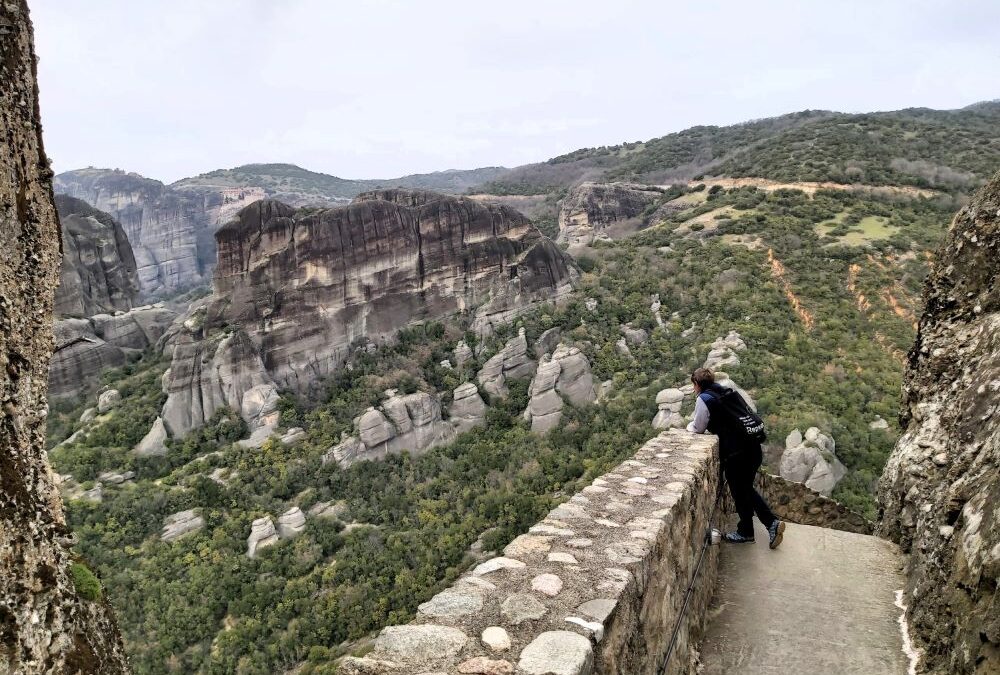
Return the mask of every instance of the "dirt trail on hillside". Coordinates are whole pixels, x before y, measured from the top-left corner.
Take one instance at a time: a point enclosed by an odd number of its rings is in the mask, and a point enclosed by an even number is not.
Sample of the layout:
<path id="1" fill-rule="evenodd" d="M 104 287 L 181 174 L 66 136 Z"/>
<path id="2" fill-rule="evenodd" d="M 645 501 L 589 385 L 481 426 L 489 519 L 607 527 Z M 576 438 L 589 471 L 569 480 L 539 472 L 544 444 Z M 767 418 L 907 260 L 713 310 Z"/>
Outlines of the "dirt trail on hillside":
<path id="1" fill-rule="evenodd" d="M 741 178 L 726 178 L 710 178 L 698 181 L 688 182 L 691 187 L 702 184 L 709 188 L 716 185 L 725 189 L 729 189 L 752 186 L 769 192 L 781 189 L 789 189 L 800 190 L 811 195 L 820 190 L 827 189 L 860 192 L 870 192 L 878 194 L 907 196 L 912 198 L 921 197 L 933 197 L 939 195 L 938 191 L 907 186 L 878 186 L 858 184 L 843 184 L 831 182 L 783 182 L 762 178 L 751 177 Z"/>
<path id="2" fill-rule="evenodd" d="M 771 273 L 773 278 L 781 285 L 786 296 L 792 306 L 793 310 L 808 330 L 812 330 L 815 324 L 815 320 L 812 314 L 805 309 L 797 295 L 792 291 L 791 286 L 786 277 L 787 270 L 784 266 L 775 256 L 772 249 L 768 248 L 768 259 L 771 266 Z"/>

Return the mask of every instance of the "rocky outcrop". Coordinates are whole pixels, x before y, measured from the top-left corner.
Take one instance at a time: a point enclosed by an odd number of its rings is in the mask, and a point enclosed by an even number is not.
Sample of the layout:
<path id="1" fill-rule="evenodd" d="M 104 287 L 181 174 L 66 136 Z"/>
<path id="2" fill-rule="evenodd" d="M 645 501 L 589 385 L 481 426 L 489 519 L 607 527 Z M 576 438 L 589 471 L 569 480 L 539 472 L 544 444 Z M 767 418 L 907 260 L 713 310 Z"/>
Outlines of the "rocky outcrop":
<path id="1" fill-rule="evenodd" d="M 991 180 L 956 217 L 938 254 L 924 290 L 924 311 L 906 371 L 901 425 L 904 431 L 888 461 L 879 486 L 880 533 L 899 542 L 908 555 L 908 583 L 904 597 L 910 626 L 923 652 L 923 666 L 932 673 L 1000 673 L 1000 615 L 997 611 L 997 589 L 1000 567 L 1000 435 L 997 431 L 1000 420 L 1000 173 Z"/>
<path id="2" fill-rule="evenodd" d="M 719 338 L 712 343 L 710 351 L 702 367 L 713 370 L 730 365 L 739 365 L 740 361 L 737 352 L 746 350 L 746 345 L 739 333 L 735 331 L 731 331 L 726 337 Z"/>
<path id="3" fill-rule="evenodd" d="M 506 383 L 508 379 L 522 379 L 532 377 L 538 365 L 528 355 L 527 341 L 523 327 L 516 337 L 509 340 L 501 350 L 486 361 L 477 375 L 477 380 L 482 390 L 492 397 L 505 398 L 509 395 L 509 391 Z"/>
<path id="4" fill-rule="evenodd" d="M 301 390 L 341 366 L 354 340 L 390 341 L 399 329 L 415 321 L 437 319 L 463 312 L 475 312 L 474 324 L 484 333 L 540 302 L 558 299 L 569 290 L 573 273 L 567 258 L 521 214 L 507 207 L 420 191 L 384 190 L 360 195 L 351 205 L 319 211 L 299 211 L 278 202 L 265 200 L 249 206 L 217 231 L 218 259 L 214 282 L 215 294 L 206 319 L 208 329 L 228 323 L 240 325 L 256 339 L 271 377 L 281 386 Z"/>
<path id="5" fill-rule="evenodd" d="M 42 144 L 32 29 L 25 0 L 9 0 L 0 4 L 0 134 L 3 140 L 0 163 L 0 401 L 0 535 L 0 672 L 25 674 L 95 672 L 113 675 L 130 671 L 117 626 L 106 601 L 89 593 L 87 599 L 78 593 L 70 571 L 81 572 L 84 564 L 75 555 L 60 496 L 45 454 L 46 380 L 52 347 L 53 295 L 59 276 L 60 237 L 51 184 L 51 171 Z"/>
<path id="6" fill-rule="evenodd" d="M 82 317 L 131 309 L 137 297 L 139 289 L 135 258 L 125 233 L 120 224 L 109 215 L 95 209 L 85 202 L 65 195 L 58 195 L 55 200 L 62 231 L 63 254 L 59 286 L 56 290 L 54 312 L 58 317 Z"/>
<path id="7" fill-rule="evenodd" d="M 212 339 L 202 339 L 199 325 L 193 324 L 194 332 L 183 331 L 174 338 L 173 358 L 163 386 L 168 396 L 162 412 L 163 422 L 171 435 L 181 437 L 189 431 L 202 425 L 219 410 L 227 407 L 239 413 L 252 431 L 267 428 L 266 438 L 279 420 L 277 388 L 264 367 L 263 360 L 256 346 L 246 331 L 237 328 L 228 334 L 219 335 Z"/>
<path id="8" fill-rule="evenodd" d="M 208 279 L 215 255 L 211 217 L 202 198 L 174 190 L 158 181 L 125 171 L 88 168 L 59 174 L 55 179 L 56 190 L 82 200 L 111 216 L 122 225 L 133 249 L 141 292 L 146 296 L 162 296 L 205 283 Z"/>
<path id="9" fill-rule="evenodd" d="M 550 358 L 544 357 L 529 387 L 530 400 L 523 414 L 524 419 L 531 423 L 532 432 L 544 433 L 556 427 L 561 419 L 564 402 L 563 396 L 576 406 L 581 406 L 596 402 L 597 396 L 589 362 L 584 354 L 577 348 L 560 344 Z"/>
<path id="10" fill-rule="evenodd" d="M 283 539 L 288 539 L 296 537 L 304 531 L 306 522 L 305 516 L 299 507 L 295 506 L 287 511 L 278 518 L 277 529 L 279 536 Z"/>
<path id="11" fill-rule="evenodd" d="M 204 518 L 198 514 L 194 509 L 190 509 L 169 515 L 164 520 L 161 535 L 162 541 L 173 541 L 184 536 L 195 533 L 203 528 L 205 524 Z"/>
<path id="12" fill-rule="evenodd" d="M 595 239 L 611 239 L 620 237 L 640 229 L 643 225 L 642 216 L 648 207 L 658 202 L 663 197 L 661 189 L 647 185 L 620 183 L 601 184 L 586 182 L 573 189 L 561 203 L 558 217 L 559 231 L 557 241 L 571 246 L 583 246 L 591 244 Z"/>
<path id="13" fill-rule="evenodd" d="M 270 517 L 266 516 L 254 520 L 251 525 L 251 531 L 247 540 L 247 557 L 254 559 L 260 550 L 278 543 L 279 537 L 274 525 L 273 521 Z"/>
<path id="14" fill-rule="evenodd" d="M 415 455 L 453 439 L 456 430 L 453 425 L 442 420 L 440 402 L 436 396 L 423 392 L 400 396 L 395 390 L 386 390 L 386 399 L 379 408 L 371 407 L 355 420 L 355 435 L 345 438 L 337 445 L 327 450 L 324 456 L 324 463 L 335 461 L 345 468 L 358 461 L 381 459 L 390 454 L 397 454 L 407 451 Z"/>
<path id="15" fill-rule="evenodd" d="M 793 430 L 786 438 L 784 451 L 780 461 L 780 475 L 788 480 L 805 484 L 809 488 L 826 496 L 830 495 L 836 485 L 846 474 L 846 468 L 836 456 L 834 439 L 812 426 L 806 432 L 804 437 L 798 429 Z"/>
<path id="16" fill-rule="evenodd" d="M 124 365 L 130 358 L 155 345 L 177 316 L 175 312 L 158 304 L 139 307 L 112 315 L 100 314 L 83 319 L 74 318 L 57 321 L 54 326 L 55 348 L 49 370 L 49 391 L 53 398 L 75 397 L 90 390 L 97 384 L 100 374 L 109 368 Z"/>
<path id="17" fill-rule="evenodd" d="M 467 382 L 454 389 L 452 403 L 449 409 L 449 418 L 458 433 L 464 432 L 480 426 L 484 426 L 486 422 L 486 406 L 475 384 Z"/>
<path id="18" fill-rule="evenodd" d="M 161 456 L 167 454 L 167 448 L 165 444 L 168 437 L 162 418 L 157 417 L 150 429 L 135 447 L 132 451 L 139 456 Z"/>
<path id="19" fill-rule="evenodd" d="M 670 428 L 681 428 L 687 425 L 680 413 L 683 404 L 684 394 L 679 388 L 667 388 L 657 393 L 656 400 L 658 411 L 652 422 L 653 429 L 664 430 Z"/>

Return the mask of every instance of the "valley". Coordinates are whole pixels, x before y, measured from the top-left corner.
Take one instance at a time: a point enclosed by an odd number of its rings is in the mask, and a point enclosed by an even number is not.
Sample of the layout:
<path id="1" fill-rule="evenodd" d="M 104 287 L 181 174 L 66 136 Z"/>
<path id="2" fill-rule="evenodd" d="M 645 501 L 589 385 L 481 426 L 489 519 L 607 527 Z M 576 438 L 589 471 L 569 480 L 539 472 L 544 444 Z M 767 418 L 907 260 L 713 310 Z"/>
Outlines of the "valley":
<path id="1" fill-rule="evenodd" d="M 954 184 L 910 175 L 885 183 L 869 155 L 868 174 L 777 170 L 750 177 L 724 167 L 769 165 L 767 146 L 813 129 L 822 143 L 835 116 L 804 114 L 732 128 L 693 130 L 625 149 L 583 151 L 542 165 L 450 176 L 432 187 L 470 193 L 466 197 L 398 187 L 378 189 L 281 165 L 252 165 L 163 185 L 130 174 L 89 171 L 58 175 L 55 185 L 96 203 L 155 259 L 155 275 L 137 253 L 125 303 L 104 316 L 89 309 L 56 325 L 69 336 L 55 354 L 48 446 L 79 546 L 116 609 L 136 672 L 329 673 L 337 657 L 363 652 L 373 631 L 401 621 L 474 562 L 482 561 L 666 427 L 682 426 L 693 408 L 686 377 L 699 364 L 717 368 L 752 396 L 768 428 L 768 469 L 817 489 L 870 520 L 876 516 L 875 486 L 900 430 L 895 422 L 906 352 L 913 341 L 930 254 L 979 175 Z M 691 164 L 692 143 L 728 147 L 717 161 Z M 901 119 L 877 115 L 865 122 L 910 128 L 912 112 Z M 83 396 L 67 396 L 74 378 L 92 383 Z M 211 291 L 169 280 L 212 278 Z M 140 341 L 135 330 L 106 329 L 107 322 L 142 326 Z M 975 125 L 992 109 L 959 116 Z M 598 174 L 563 170 L 593 163 Z"/>

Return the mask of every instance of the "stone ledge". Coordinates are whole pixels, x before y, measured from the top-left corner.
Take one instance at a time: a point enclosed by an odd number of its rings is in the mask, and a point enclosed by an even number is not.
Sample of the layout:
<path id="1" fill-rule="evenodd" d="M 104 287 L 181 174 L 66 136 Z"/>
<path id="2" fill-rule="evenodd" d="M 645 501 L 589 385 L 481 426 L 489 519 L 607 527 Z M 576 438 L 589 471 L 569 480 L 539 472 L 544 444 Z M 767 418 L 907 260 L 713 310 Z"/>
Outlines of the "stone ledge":
<path id="1" fill-rule="evenodd" d="M 873 525 L 867 519 L 838 502 L 811 489 L 804 484 L 791 481 L 777 475 L 762 472 L 758 473 L 756 480 L 757 488 L 768 502 L 775 514 L 780 518 L 793 523 L 823 527 L 861 534 L 873 534 Z"/>
<path id="2" fill-rule="evenodd" d="M 698 436 L 670 429 L 644 444 L 634 456 L 589 485 L 507 546 L 501 556 L 480 564 L 420 607 L 412 625 L 384 628 L 369 656 L 342 658 L 339 672 L 358 675 L 424 673 L 506 673 L 578 675 L 658 672 L 707 533 L 718 487 L 717 439 L 713 436 Z M 700 637 L 706 609 L 714 591 L 718 550 L 709 546 L 666 673 L 687 672 L 694 642 Z"/>

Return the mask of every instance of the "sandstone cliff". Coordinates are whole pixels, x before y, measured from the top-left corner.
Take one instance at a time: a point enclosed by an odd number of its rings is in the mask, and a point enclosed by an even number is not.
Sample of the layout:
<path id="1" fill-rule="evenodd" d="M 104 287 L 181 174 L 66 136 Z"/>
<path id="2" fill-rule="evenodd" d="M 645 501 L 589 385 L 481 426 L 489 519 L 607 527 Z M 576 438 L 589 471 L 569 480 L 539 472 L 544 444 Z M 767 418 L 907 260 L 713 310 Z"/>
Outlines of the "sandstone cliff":
<path id="1" fill-rule="evenodd" d="M 661 190 L 650 186 L 624 183 L 601 184 L 588 182 L 575 187 L 561 203 L 558 217 L 559 229 L 558 241 L 571 245 L 589 245 L 596 238 L 616 238 L 640 229 L 643 224 L 641 217 L 646 208 L 658 202 L 663 196 Z"/>
<path id="2" fill-rule="evenodd" d="M 0 133 L 3 139 L 0 159 L 0 297 L 0 547 L 0 673 L 123 673 L 129 671 L 119 633 L 107 604 L 91 592 L 92 601 L 78 595 L 70 569 L 79 577 L 84 568 L 75 560 L 60 498 L 43 450 L 46 412 L 45 384 L 51 345 L 53 295 L 59 272 L 60 236 L 53 199 L 50 168 L 42 146 L 32 31 L 25 0 L 11 0 L 0 4 Z"/>
<path id="3" fill-rule="evenodd" d="M 574 271 L 565 255 L 521 214 L 510 208 L 422 191 L 385 190 L 361 194 L 352 204 L 327 210 L 299 210 L 269 199 L 252 204 L 217 232 L 218 258 L 214 281 L 214 293 L 199 324 L 183 349 L 175 349 L 168 384 L 171 432 L 183 434 L 199 416 L 179 413 L 180 401 L 201 402 L 215 395 L 200 384 L 201 363 L 213 358 L 216 348 L 209 345 L 214 331 L 228 325 L 239 325 L 248 335 L 270 379 L 278 386 L 302 390 L 340 366 L 355 340 L 386 342 L 407 324 L 465 313 L 476 329 L 486 333 L 541 301 L 555 301 L 570 290 Z"/>
<path id="4" fill-rule="evenodd" d="M 176 191 L 158 181 L 122 171 L 89 168 L 59 174 L 54 181 L 58 191 L 83 200 L 99 210 L 107 212 L 123 226 L 134 253 L 142 294 L 153 297 L 166 295 L 204 283 L 209 277 L 214 259 L 213 224 L 209 208 L 220 208 L 222 201 L 221 196 L 192 195 Z"/>
<path id="5" fill-rule="evenodd" d="M 1000 613 L 997 609 L 997 584 L 1000 573 L 1000 375 L 1000 173 L 955 218 L 924 289 L 925 310 L 909 360 L 904 389 L 904 406 L 900 421 L 904 430 L 886 466 L 879 488 L 881 533 L 898 541 L 909 554 L 909 580 L 904 600 L 929 673 L 1000 673 Z"/>
<path id="6" fill-rule="evenodd" d="M 125 311 L 131 309 L 139 290 L 135 259 L 123 227 L 108 214 L 99 211 L 83 201 L 66 195 L 57 195 L 55 201 L 62 231 L 63 258 L 59 285 L 56 292 L 54 311 L 60 317 L 84 317 L 104 312 Z"/>

